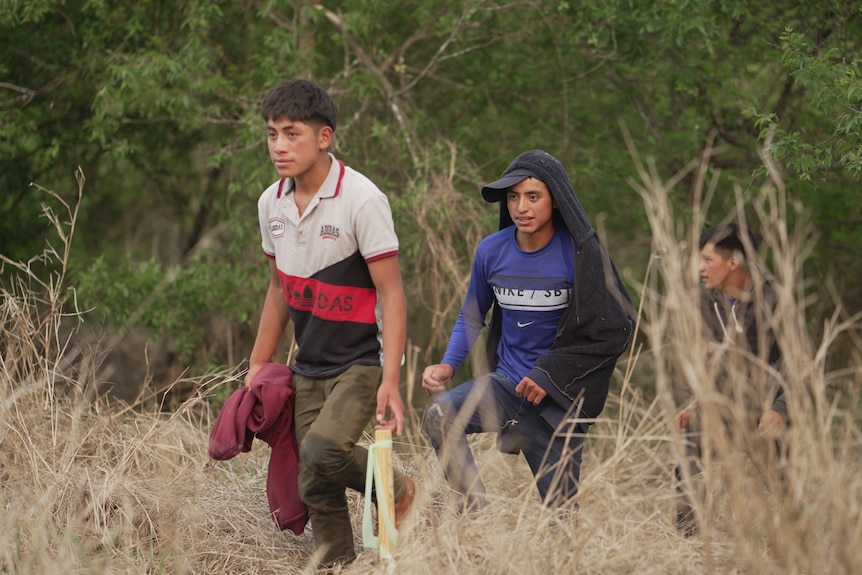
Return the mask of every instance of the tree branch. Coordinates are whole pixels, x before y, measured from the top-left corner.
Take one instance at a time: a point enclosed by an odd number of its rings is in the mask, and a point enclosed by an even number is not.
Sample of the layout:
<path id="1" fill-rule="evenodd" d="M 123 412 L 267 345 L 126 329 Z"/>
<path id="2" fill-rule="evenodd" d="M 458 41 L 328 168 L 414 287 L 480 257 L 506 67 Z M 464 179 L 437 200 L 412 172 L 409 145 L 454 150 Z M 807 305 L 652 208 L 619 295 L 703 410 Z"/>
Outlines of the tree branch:
<path id="1" fill-rule="evenodd" d="M 395 117 L 400 127 L 413 163 L 414 167 L 420 166 L 419 154 L 415 148 L 415 139 L 409 118 L 399 101 L 396 91 L 386 76 L 384 69 L 377 65 L 354 37 L 348 33 L 341 15 L 331 11 L 317 4 L 317 8 L 323 10 L 326 18 L 337 27 L 344 36 L 362 64 L 369 70 L 376 75 L 381 84 L 389 106 Z"/>

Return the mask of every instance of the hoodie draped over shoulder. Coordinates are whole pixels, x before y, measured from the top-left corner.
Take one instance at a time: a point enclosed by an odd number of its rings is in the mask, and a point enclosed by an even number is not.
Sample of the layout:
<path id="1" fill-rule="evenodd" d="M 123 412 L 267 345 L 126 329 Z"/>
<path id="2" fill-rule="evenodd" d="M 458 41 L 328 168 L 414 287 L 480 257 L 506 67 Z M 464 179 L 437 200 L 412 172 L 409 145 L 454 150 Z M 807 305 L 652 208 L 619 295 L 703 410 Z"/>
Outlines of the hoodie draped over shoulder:
<path id="1" fill-rule="evenodd" d="M 630 297 L 611 258 L 599 239 L 574 191 L 566 170 L 557 158 L 542 150 L 530 150 L 517 156 L 503 173 L 503 179 L 508 175 L 528 172 L 547 185 L 557 207 L 559 218 L 568 230 L 573 244 L 575 274 L 572 297 L 568 307 L 560 322 L 555 339 L 549 351 L 538 358 L 528 376 L 545 389 L 553 403 L 546 410 L 546 418 L 553 425 L 558 425 L 577 401 L 583 400 L 579 417 L 596 418 L 603 409 L 609 387 L 609 382 L 618 358 L 626 351 L 632 337 L 634 323 L 631 318 L 633 307 Z M 490 368 L 497 364 L 496 351 L 500 336 L 500 308 L 495 304 L 490 325 L 487 351 Z M 500 201 L 499 230 L 514 225 L 505 202 Z M 488 201 L 499 200 L 490 189 L 486 187 L 482 192 Z"/>

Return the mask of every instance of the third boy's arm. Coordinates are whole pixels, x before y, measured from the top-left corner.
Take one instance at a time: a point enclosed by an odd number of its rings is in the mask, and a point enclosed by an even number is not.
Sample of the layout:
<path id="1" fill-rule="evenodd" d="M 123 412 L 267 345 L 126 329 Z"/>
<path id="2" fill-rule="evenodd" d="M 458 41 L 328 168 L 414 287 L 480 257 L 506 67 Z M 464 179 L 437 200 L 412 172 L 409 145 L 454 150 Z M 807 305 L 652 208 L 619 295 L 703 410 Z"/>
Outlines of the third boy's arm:
<path id="1" fill-rule="evenodd" d="M 368 263 L 369 272 L 380 296 L 382 311 L 383 370 L 381 386 L 378 392 L 376 413 L 380 428 L 394 430 L 399 436 L 403 432 L 404 408 L 400 393 L 400 369 L 406 341 L 406 304 L 398 257 L 393 256 Z M 392 419 L 386 420 L 386 410 L 388 406 Z"/>

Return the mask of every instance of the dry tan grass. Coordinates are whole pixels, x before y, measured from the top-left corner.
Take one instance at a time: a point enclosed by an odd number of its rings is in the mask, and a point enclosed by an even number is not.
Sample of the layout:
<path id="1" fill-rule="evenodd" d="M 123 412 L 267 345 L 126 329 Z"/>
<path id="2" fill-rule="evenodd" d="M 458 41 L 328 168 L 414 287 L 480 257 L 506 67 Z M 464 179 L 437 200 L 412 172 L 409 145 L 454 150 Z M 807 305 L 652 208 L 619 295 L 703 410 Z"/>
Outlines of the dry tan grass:
<path id="1" fill-rule="evenodd" d="M 415 434 L 398 439 L 396 463 L 423 482 L 425 495 L 414 526 L 400 543 L 393 564 L 383 564 L 370 550 L 336 573 L 357 574 L 382 572 L 483 574 L 512 573 L 862 573 L 862 483 L 858 399 L 848 392 L 859 377 L 857 368 L 830 373 L 825 367 L 830 346 L 845 333 L 858 330 L 858 319 L 840 315 L 822 321 L 825 333 L 814 356 L 806 350 L 794 309 L 799 309 L 804 230 L 787 230 L 779 180 L 764 188 L 751 201 L 785 289 L 780 293 L 785 311 L 777 315 L 783 352 L 796 361 L 788 383 L 796 392 L 789 407 L 795 423 L 788 432 L 790 454 L 782 479 L 731 441 L 708 469 L 710 480 L 701 536 L 684 538 L 675 531 L 673 472 L 680 450 L 680 439 L 670 426 L 676 389 L 688 385 L 702 399 L 713 393 L 696 325 L 693 241 L 700 215 L 681 226 L 670 211 L 667 193 L 675 181 L 663 182 L 645 165 L 633 185 L 641 193 L 653 228 L 653 262 L 641 287 L 640 340 L 619 367 L 605 414 L 593 427 L 587 441 L 577 516 L 560 515 L 542 508 L 524 460 L 495 452 L 492 437 L 474 438 L 477 456 L 493 504 L 467 517 L 456 514 L 455 498 L 443 482 L 436 458 Z M 218 386 L 240 384 L 229 371 L 198 381 L 199 393 L 170 414 L 155 406 L 121 410 L 81 400 L 87 373 L 71 370 L 58 311 L 64 292 L 50 285 L 24 281 L 3 288 L 0 381 L 5 398 L 0 404 L 0 572 L 36 574 L 77 573 L 312 573 L 312 536 L 279 532 L 269 517 L 264 488 L 268 450 L 264 443 L 226 463 L 207 459 L 207 436 L 214 417 L 206 398 Z M 358 548 L 362 497 L 351 494 Z M 707 205 L 712 183 L 703 178 L 698 209 Z M 411 361 L 408 384 L 413 386 L 420 367 Z"/>

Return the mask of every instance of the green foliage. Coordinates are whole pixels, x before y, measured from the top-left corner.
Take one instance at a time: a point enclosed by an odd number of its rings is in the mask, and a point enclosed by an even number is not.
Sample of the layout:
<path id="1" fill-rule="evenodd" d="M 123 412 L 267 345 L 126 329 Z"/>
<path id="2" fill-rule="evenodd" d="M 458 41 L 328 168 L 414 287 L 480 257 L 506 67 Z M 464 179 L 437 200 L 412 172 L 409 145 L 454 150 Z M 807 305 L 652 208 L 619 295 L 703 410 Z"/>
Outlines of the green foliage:
<path id="1" fill-rule="evenodd" d="M 244 293 L 242 306 L 258 306 L 263 291 L 246 288 L 247 279 L 266 272 L 262 262 L 248 251 L 258 247 L 255 198 L 276 177 L 266 156 L 259 106 L 265 90 L 288 77 L 312 77 L 329 89 L 339 105 L 340 115 L 333 152 L 376 182 L 391 198 L 402 239 L 405 274 L 421 274 L 428 243 L 412 214 L 447 215 L 422 209 L 431 196 L 414 192 L 450 188 L 464 197 L 446 196 L 456 206 L 475 200 L 480 183 L 495 178 L 518 152 L 538 146 L 560 157 L 569 170 L 580 200 L 613 239 L 616 261 L 638 278 L 646 264 L 649 230 L 639 199 L 627 182 L 634 171 L 620 127 L 625 126 L 639 152 L 653 158 L 658 171 L 669 178 L 708 148 L 716 150 L 709 171 L 722 179 L 709 208 L 715 220 L 734 210 L 736 185 L 747 201 L 764 176 L 759 151 L 767 134 L 789 182 L 789 198 L 810 210 L 823 247 L 809 261 L 823 275 L 833 263 L 857 279 L 860 209 L 854 192 L 862 164 L 859 60 L 862 17 L 860 3 L 831 0 L 816 5 L 788 0 L 759 5 L 742 0 L 589 0 L 584 2 L 477 0 L 379 1 L 268 0 L 256 4 L 195 0 L 122 4 L 95 1 L 0 1 L 0 213 L 0 253 L 23 259 L 40 250 L 47 230 L 31 181 L 71 198 L 70 174 L 81 165 L 87 181 L 73 261 L 81 294 L 112 322 L 141 321 L 156 331 L 169 329 L 189 341 L 205 337 L 200 328 L 215 314 L 231 314 L 234 298 L 218 301 L 207 294 L 216 278 L 227 294 Z M 688 175 L 674 191 L 678 218 L 688 218 L 694 199 L 695 175 Z M 418 311 L 411 337 L 422 340 L 431 320 Z M 478 205 L 484 224 L 493 229 L 494 207 Z M 219 246 L 199 262 L 195 256 L 215 236 Z M 462 236 L 452 253 L 469 254 L 474 247 Z M 150 297 L 146 313 L 134 314 L 135 298 Z M 108 273 L 118 285 L 108 288 L 93 279 Z M 447 233 L 445 218 L 426 228 Z M 145 295 L 172 278 L 159 297 Z M 244 310 L 241 321 L 255 322 L 254 313 Z"/>
<path id="2" fill-rule="evenodd" d="M 772 130 L 778 139 L 772 151 L 798 173 L 799 177 L 806 179 L 835 167 L 845 169 L 856 177 L 862 176 L 862 68 L 857 52 L 844 53 L 845 46 L 825 46 L 820 49 L 809 41 L 805 35 L 788 28 L 780 37 L 782 45 L 782 62 L 799 88 L 805 91 L 811 103 L 813 113 L 821 116 L 824 121 L 820 129 L 815 125 L 805 125 L 804 130 L 792 128 L 794 118 L 786 119 L 774 114 L 760 114 L 757 119 L 761 137 Z"/>
<path id="3" fill-rule="evenodd" d="M 154 336 L 173 335 L 183 363 L 194 363 L 197 349 L 210 326 L 206 322 L 206 318 L 216 315 L 224 316 L 230 323 L 249 323 L 259 306 L 259 294 L 266 280 L 259 271 L 248 269 L 245 278 L 249 284 L 239 291 L 235 280 L 238 270 L 221 262 L 208 262 L 197 258 L 181 266 L 166 266 L 153 260 L 137 261 L 127 258 L 115 264 L 110 264 L 105 257 L 98 257 L 88 267 L 77 274 L 76 289 L 80 295 L 79 304 L 99 321 L 126 328 L 133 326 L 146 326 Z"/>

